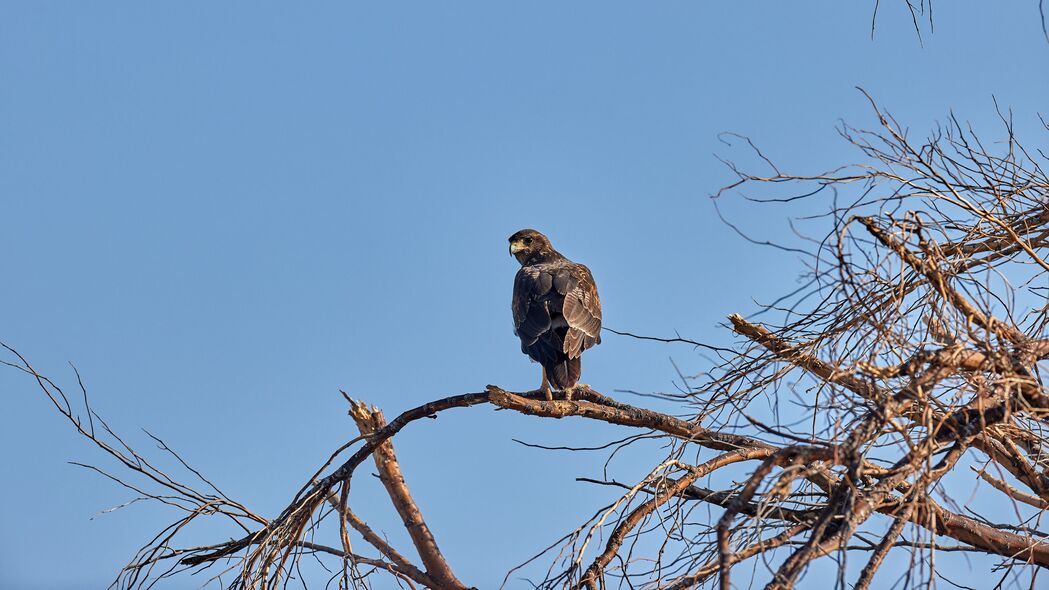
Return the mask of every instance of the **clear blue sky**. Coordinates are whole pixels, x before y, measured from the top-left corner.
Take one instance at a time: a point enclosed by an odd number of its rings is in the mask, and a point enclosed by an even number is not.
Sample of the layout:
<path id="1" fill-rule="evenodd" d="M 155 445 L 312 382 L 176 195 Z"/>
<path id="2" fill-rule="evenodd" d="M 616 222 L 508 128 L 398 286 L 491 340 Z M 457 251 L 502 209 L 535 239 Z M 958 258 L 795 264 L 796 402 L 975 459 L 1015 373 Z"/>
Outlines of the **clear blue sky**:
<path id="1" fill-rule="evenodd" d="M 1035 115 L 1049 97 L 1049 50 L 1038 26 L 1036 2 L 938 2 L 935 27 L 920 46 L 901 3 L 883 1 L 876 38 L 869 37 L 872 2 L 667 2 L 642 4 L 604 2 L 518 3 L 179 2 L 1 2 L 0 14 L 0 337 L 61 383 L 75 385 L 68 361 L 80 369 L 98 411 L 142 448 L 150 446 L 138 427 L 154 431 L 236 498 L 273 516 L 324 456 L 354 433 L 338 389 L 383 407 L 389 416 L 430 399 L 481 389 L 488 382 L 520 390 L 538 385 L 539 369 L 521 355 L 511 329 L 509 298 L 516 263 L 507 255 L 506 236 L 523 226 L 541 229 L 567 255 L 590 265 L 600 285 L 607 327 L 643 333 L 724 342 L 723 317 L 793 288 L 801 267 L 795 258 L 747 244 L 720 223 L 707 195 L 732 178 L 712 154 L 733 154 L 716 139 L 721 130 L 747 133 L 784 164 L 809 172 L 855 159 L 833 129 L 838 119 L 871 124 L 868 106 L 854 87 L 863 86 L 918 134 L 954 112 L 988 130 L 995 119 L 993 97 L 1016 112 L 1018 134 L 1042 143 Z M 572 479 L 600 474 L 595 458 L 528 450 L 510 439 L 553 444 L 607 442 L 624 431 L 576 421 L 541 421 L 475 407 L 414 427 L 396 440 L 408 479 L 459 576 L 483 589 L 597 508 L 609 495 Z M 3 369 L 0 380 L 5 420 L 0 433 L 0 589 L 102 588 L 168 514 L 140 505 L 96 516 L 134 496 L 65 461 L 103 461 L 70 431 L 23 375 Z M 610 336 L 584 358 L 584 380 L 600 390 L 670 391 L 676 372 L 705 366 L 696 351 Z M 381 494 L 361 488 L 354 500 L 364 517 L 398 538 L 398 528 Z M 785 224 L 764 210 L 726 204 L 753 229 L 781 236 Z M 627 455 L 618 465 L 624 479 L 644 468 L 643 457 Z M 184 579 L 165 588 L 196 588 L 202 580 Z"/>

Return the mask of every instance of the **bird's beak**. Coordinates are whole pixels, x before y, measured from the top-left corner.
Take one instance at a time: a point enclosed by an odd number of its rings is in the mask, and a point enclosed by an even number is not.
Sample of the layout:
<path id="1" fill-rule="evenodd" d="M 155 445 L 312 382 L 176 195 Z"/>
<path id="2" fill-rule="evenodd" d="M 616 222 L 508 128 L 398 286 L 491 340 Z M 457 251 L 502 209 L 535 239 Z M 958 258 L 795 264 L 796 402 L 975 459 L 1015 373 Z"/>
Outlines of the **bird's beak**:
<path id="1" fill-rule="evenodd" d="M 510 254 L 513 255 L 520 251 L 524 250 L 526 248 L 521 241 L 515 241 L 510 243 L 509 250 Z"/>

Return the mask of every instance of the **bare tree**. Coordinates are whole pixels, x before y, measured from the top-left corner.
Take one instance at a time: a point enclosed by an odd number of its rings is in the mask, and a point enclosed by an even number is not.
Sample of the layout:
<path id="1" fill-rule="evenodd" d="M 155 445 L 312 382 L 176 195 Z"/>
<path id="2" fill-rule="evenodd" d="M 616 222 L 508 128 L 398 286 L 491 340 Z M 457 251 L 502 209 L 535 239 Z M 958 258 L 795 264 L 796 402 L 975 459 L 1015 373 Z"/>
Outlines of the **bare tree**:
<path id="1" fill-rule="evenodd" d="M 577 418 L 619 425 L 632 431 L 618 446 L 656 438 L 666 443 L 641 480 L 587 479 L 595 485 L 619 488 L 619 497 L 531 560 L 550 566 L 540 588 L 596 589 L 610 587 L 675 589 L 760 584 L 769 589 L 793 588 L 817 560 L 834 568 L 837 587 L 868 588 L 889 559 L 903 559 L 907 572 L 897 587 L 927 586 L 944 577 L 942 562 L 950 556 L 974 556 L 973 567 L 998 569 L 1002 581 L 1035 587 L 1040 569 L 1049 566 L 1049 541 L 1040 517 L 1049 505 L 1049 396 L 1038 366 L 1049 354 L 1049 266 L 1042 256 L 1049 236 L 1049 180 L 1041 167 L 1045 154 L 1026 150 L 1013 135 L 1010 117 L 1002 115 L 1003 142 L 987 145 L 955 117 L 918 142 L 872 100 L 877 126 L 869 130 L 843 125 L 841 137 L 859 151 L 858 164 L 808 176 L 784 173 L 746 138 L 763 174 L 729 163 L 738 179 L 715 196 L 719 202 L 739 194 L 757 207 L 817 205 L 823 213 L 808 222 L 824 230 L 795 249 L 807 268 L 803 287 L 760 308 L 762 323 L 733 314 L 726 325 L 737 337 L 734 348 L 720 348 L 679 338 L 668 339 L 704 348 L 718 358 L 682 393 L 664 395 L 685 418 L 630 405 L 588 389 L 572 400 L 547 401 L 540 392 L 510 392 L 499 387 L 435 400 L 386 421 L 381 410 L 347 398 L 360 435 L 334 451 L 278 515 L 262 516 L 229 496 L 179 458 L 185 473 L 170 476 L 123 441 L 90 407 L 76 412 L 65 392 L 11 348 L 9 365 L 26 372 L 79 432 L 117 461 L 116 469 L 99 470 L 142 497 L 170 506 L 179 517 L 145 543 L 113 584 L 120 588 L 144 588 L 183 571 L 209 572 L 218 586 L 242 589 L 278 589 L 309 555 L 327 564 L 342 588 L 368 588 L 374 576 L 387 575 L 405 588 L 464 589 L 471 585 L 458 579 L 409 491 L 392 443 L 397 434 L 417 420 L 485 403 L 538 418 Z M 351 484 L 359 467 L 371 459 L 415 550 L 398 549 L 369 527 L 354 503 Z M 237 534 L 202 547 L 181 542 L 185 527 L 200 519 L 226 521 Z M 850 570 L 848 557 L 864 565 Z"/>
<path id="2" fill-rule="evenodd" d="M 924 26 L 931 33 L 934 29 L 934 13 L 932 0 L 904 0 L 892 4 L 896 7 L 901 7 L 905 9 L 919 41 L 923 42 L 922 31 Z M 1049 41 L 1049 23 L 1047 23 L 1045 0 L 1038 0 L 1037 5 L 1038 15 L 1043 36 Z M 874 0 L 871 16 L 870 31 L 871 38 L 875 37 L 882 4 L 882 0 Z"/>

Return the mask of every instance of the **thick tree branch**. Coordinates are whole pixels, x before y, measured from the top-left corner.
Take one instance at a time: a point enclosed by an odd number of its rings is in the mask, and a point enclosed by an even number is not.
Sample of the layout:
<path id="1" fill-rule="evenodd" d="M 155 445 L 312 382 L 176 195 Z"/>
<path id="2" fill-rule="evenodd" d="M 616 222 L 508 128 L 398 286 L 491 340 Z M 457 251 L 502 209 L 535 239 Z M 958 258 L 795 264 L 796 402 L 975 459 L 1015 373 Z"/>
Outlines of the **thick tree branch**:
<path id="1" fill-rule="evenodd" d="M 426 575 L 434 581 L 438 589 L 467 590 L 466 586 L 457 579 L 438 546 L 409 490 L 402 473 L 392 443 L 388 439 L 376 447 L 373 456 L 379 477 L 415 546 L 426 569 Z M 375 407 L 369 408 L 366 404 L 351 400 L 350 416 L 354 419 L 362 436 L 370 437 L 387 425 L 381 410 Z"/>
<path id="2" fill-rule="evenodd" d="M 569 400 L 539 401 L 509 392 L 493 385 L 488 385 L 491 404 L 530 415 L 554 418 L 577 416 L 625 426 L 644 428 L 657 431 L 713 449 L 726 451 L 753 448 L 772 448 L 768 444 L 754 438 L 712 431 L 669 415 L 623 404 L 605 405 L 579 399 Z"/>

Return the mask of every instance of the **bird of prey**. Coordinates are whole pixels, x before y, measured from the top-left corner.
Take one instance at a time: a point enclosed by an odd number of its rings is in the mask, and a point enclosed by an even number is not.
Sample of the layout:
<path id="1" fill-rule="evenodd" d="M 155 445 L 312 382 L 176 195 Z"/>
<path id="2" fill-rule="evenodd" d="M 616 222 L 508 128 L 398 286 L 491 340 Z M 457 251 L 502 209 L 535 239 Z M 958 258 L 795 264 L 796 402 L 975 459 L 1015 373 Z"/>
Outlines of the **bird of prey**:
<path id="1" fill-rule="evenodd" d="M 512 311 L 516 336 L 520 338 L 522 352 L 543 366 L 543 378 L 541 389 L 548 399 L 553 399 L 551 387 L 563 393 L 568 400 L 581 375 L 581 358 L 582 352 L 601 342 L 600 335 L 602 313 L 597 288 L 590 270 L 584 265 L 573 262 L 555 250 L 546 236 L 532 229 L 523 229 L 509 237 L 509 251 L 521 265 L 514 282 L 512 301 Z"/>

